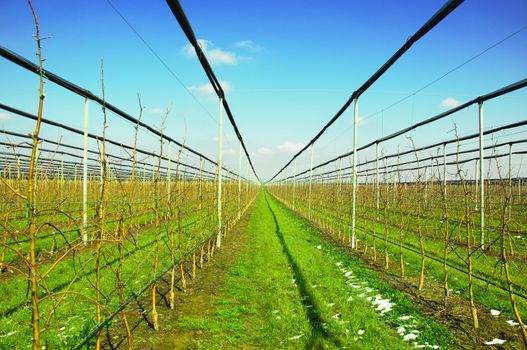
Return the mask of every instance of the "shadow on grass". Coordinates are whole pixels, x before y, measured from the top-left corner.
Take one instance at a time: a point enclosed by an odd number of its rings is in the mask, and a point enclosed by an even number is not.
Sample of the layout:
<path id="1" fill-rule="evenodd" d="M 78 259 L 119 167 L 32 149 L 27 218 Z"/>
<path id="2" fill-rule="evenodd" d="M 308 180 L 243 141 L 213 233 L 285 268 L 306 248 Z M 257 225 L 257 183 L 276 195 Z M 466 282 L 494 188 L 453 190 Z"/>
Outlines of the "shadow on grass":
<path id="1" fill-rule="evenodd" d="M 307 317 L 310 323 L 311 331 L 311 336 L 305 348 L 308 349 L 318 348 L 319 342 L 323 340 L 328 340 L 334 343 L 337 347 L 341 347 L 340 341 L 331 336 L 323 326 L 325 323 L 321 316 L 313 295 L 306 285 L 304 278 L 300 270 L 285 241 L 283 234 L 280 230 L 280 227 L 275 213 L 271 207 L 267 195 L 265 197 L 268 208 L 272 215 L 275 225 L 275 233 L 279 240 L 282 246 L 284 254 L 285 254 L 291 267 L 296 284 L 302 298 L 302 302 L 304 306 Z"/>

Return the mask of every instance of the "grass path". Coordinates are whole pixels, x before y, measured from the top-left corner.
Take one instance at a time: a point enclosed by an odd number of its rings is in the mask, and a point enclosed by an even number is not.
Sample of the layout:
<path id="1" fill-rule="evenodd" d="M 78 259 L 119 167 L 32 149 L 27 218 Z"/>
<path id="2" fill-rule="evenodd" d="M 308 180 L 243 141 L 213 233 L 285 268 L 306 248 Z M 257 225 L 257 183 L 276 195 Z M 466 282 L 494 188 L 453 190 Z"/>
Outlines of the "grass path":
<path id="1" fill-rule="evenodd" d="M 398 349 L 407 347 L 452 348 L 452 335 L 440 325 L 421 316 L 403 294 L 383 284 L 357 260 L 348 256 L 322 241 L 318 231 L 283 206 L 264 190 L 259 196 L 240 236 L 231 235 L 227 240 L 238 240 L 238 249 L 227 255 L 232 261 L 218 281 L 214 293 L 206 290 L 193 296 L 200 301 L 199 308 L 187 308 L 167 326 L 161 343 L 151 340 L 160 338 L 155 333 L 143 334 L 144 339 L 150 338 L 150 342 L 142 344 L 142 348 L 163 348 L 161 344 L 170 344 L 171 348 L 177 348 L 178 340 L 185 342 L 180 348 L 215 349 L 241 348 L 247 349 Z"/>

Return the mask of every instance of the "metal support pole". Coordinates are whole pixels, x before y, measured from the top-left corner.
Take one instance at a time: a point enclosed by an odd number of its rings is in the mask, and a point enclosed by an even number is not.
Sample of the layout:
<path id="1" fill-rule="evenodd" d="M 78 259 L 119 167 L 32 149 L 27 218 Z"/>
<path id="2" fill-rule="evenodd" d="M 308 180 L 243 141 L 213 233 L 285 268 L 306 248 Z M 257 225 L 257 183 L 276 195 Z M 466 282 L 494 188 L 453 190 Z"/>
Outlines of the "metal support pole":
<path id="1" fill-rule="evenodd" d="M 201 214 L 202 208 L 202 175 L 203 163 L 203 159 L 200 155 L 200 160 L 199 179 L 198 185 L 199 195 L 199 210 Z"/>
<path id="2" fill-rule="evenodd" d="M 443 195 L 445 202 L 447 198 L 447 190 L 446 185 L 447 187 L 446 170 L 446 164 L 447 166 L 446 159 L 446 144 L 443 144 Z"/>
<path id="3" fill-rule="evenodd" d="M 378 148 L 379 144 L 377 143 L 376 142 L 375 153 L 376 151 L 375 171 L 375 181 L 376 201 L 376 220 L 379 221 L 380 209 L 380 205 L 379 184 L 379 156 L 379 152 Z"/>
<path id="4" fill-rule="evenodd" d="M 83 217 L 82 240 L 85 245 L 87 242 L 87 230 L 86 232 L 87 224 L 87 217 L 88 211 L 87 202 L 88 188 L 87 190 L 88 180 L 88 126 L 89 104 L 88 98 L 85 99 L 84 118 L 84 138 L 83 161 Z"/>
<path id="5" fill-rule="evenodd" d="M 293 197 L 292 206 L 293 210 L 295 210 L 295 206 L 296 192 L 296 169 L 297 171 L 296 163 L 296 159 L 295 159 L 294 163 L 294 167 L 293 184 Z"/>
<path id="6" fill-rule="evenodd" d="M 508 178 L 509 176 L 509 186 L 508 190 L 509 200 L 508 206 L 509 226 L 512 218 L 512 206 L 513 202 L 512 189 L 512 144 L 513 143 L 509 144 L 509 155 L 508 159 L 509 171 Z"/>
<path id="7" fill-rule="evenodd" d="M 247 158 L 246 163 L 246 193 L 247 199 L 248 201 L 249 185 L 250 181 L 249 176 L 249 161 Z"/>
<path id="8" fill-rule="evenodd" d="M 478 159 L 476 159 L 475 162 L 475 166 L 474 185 L 474 201 L 475 205 L 474 206 L 474 210 L 477 210 L 478 208 L 478 188 L 479 170 L 479 166 Z"/>
<path id="9" fill-rule="evenodd" d="M 171 201 L 171 141 L 169 141 L 168 144 L 167 155 L 168 159 L 167 170 L 167 195 L 168 203 L 172 202 Z M 176 190 L 177 188 L 177 177 L 176 179 Z M 176 176 L 178 171 L 176 169 Z"/>
<path id="10" fill-rule="evenodd" d="M 221 239 L 222 217 L 222 116 L 223 108 L 222 104 L 223 100 L 223 97 L 220 97 L 219 102 L 219 107 L 218 142 L 218 163 L 217 170 L 218 168 L 217 200 L 218 225 L 217 245 L 217 249 L 221 247 Z"/>
<path id="11" fill-rule="evenodd" d="M 63 190 L 64 192 L 64 153 L 61 153 L 61 196 L 62 198 L 64 194 Z"/>
<path id="12" fill-rule="evenodd" d="M 485 241 L 485 219 L 484 214 L 485 204 L 484 189 L 485 185 L 484 178 L 484 148 L 483 125 L 483 102 L 478 102 L 479 112 L 479 172 L 480 180 L 479 178 L 480 189 L 479 193 L 480 199 L 480 244 L 483 248 Z"/>
<path id="13" fill-rule="evenodd" d="M 239 153 L 238 170 L 238 218 L 242 217 L 241 216 L 241 168 L 242 150 L 242 146 L 240 141 L 239 149 Z"/>
<path id="14" fill-rule="evenodd" d="M 353 249 L 356 248 L 356 198 L 357 176 L 356 172 L 357 166 L 357 138 L 358 116 L 358 98 L 354 98 L 354 117 L 353 140 L 353 162 L 352 185 L 352 213 L 351 242 L 351 246 Z"/>
<path id="15" fill-rule="evenodd" d="M 338 166 L 338 170 L 339 168 L 337 175 L 338 186 L 339 200 L 342 192 L 342 165 L 341 167 L 342 158 L 340 158 L 339 161 Z"/>
<path id="16" fill-rule="evenodd" d="M 311 147 L 311 155 L 310 168 L 309 185 L 309 189 L 308 208 L 308 219 L 311 219 L 311 206 L 312 186 L 312 182 L 313 162 L 313 158 L 314 148 L 314 144 L 312 144 Z"/>
<path id="17" fill-rule="evenodd" d="M 21 180 L 21 172 L 19 159 L 18 155 L 15 154 L 15 157 L 17 165 L 17 179 L 18 181 Z"/>

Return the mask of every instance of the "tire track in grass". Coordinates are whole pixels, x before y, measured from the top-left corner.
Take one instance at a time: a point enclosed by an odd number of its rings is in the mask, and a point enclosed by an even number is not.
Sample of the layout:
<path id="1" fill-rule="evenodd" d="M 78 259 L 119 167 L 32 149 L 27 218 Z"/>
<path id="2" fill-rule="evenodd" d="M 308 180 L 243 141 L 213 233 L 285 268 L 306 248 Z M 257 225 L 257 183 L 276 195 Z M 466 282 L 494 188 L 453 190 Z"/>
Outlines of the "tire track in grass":
<path id="1" fill-rule="evenodd" d="M 309 321 L 312 332 L 309 340 L 306 346 L 307 350 L 313 348 L 317 339 L 322 338 L 330 340 L 335 345 L 338 347 L 342 347 L 341 342 L 326 331 L 324 327 L 326 323 L 320 315 L 320 311 L 317 304 L 316 300 L 311 292 L 307 287 L 303 275 L 289 249 L 285 241 L 283 234 L 280 230 L 280 227 L 275 213 L 270 205 L 266 194 L 265 198 L 268 208 L 272 215 L 275 226 L 275 233 L 282 247 L 283 251 L 286 256 L 293 273 L 294 281 L 301 296 L 306 314 Z"/>
<path id="2" fill-rule="evenodd" d="M 402 303 L 365 276 L 355 261 L 348 260 L 322 243 L 319 232 L 302 219 L 296 216 L 263 190 L 256 202 L 244 233 L 247 240 L 232 266 L 228 267 L 224 281 L 215 283 L 217 289 L 209 291 L 211 295 L 190 314 L 181 315 L 168 330 L 176 344 L 182 334 L 190 334 L 194 339 L 190 348 L 203 349 L 394 349 L 404 349 L 413 345 L 396 332 L 398 323 L 390 321 L 410 313 L 398 309 Z M 350 268 L 361 281 L 366 281 L 381 294 L 388 296 L 396 303 L 393 310 L 381 316 L 365 298 L 355 297 L 362 292 L 357 292 L 348 284 Z M 406 317 L 398 321 L 402 324 L 413 324 L 412 319 Z M 343 261 L 342 266 L 336 266 L 337 261 Z M 349 299 L 351 294 L 354 298 L 352 303 Z M 346 272 L 339 270 L 346 267 Z"/>
<path id="3" fill-rule="evenodd" d="M 324 257 L 323 263 L 318 269 L 329 275 L 337 274 L 340 280 L 322 295 L 316 295 L 330 302 L 335 301 L 342 315 L 342 319 L 351 322 L 346 326 L 352 334 L 358 334 L 361 341 L 368 342 L 367 337 L 381 337 L 377 328 L 386 327 L 399 339 L 391 344 L 389 348 L 398 347 L 397 343 L 415 348 L 450 349 L 457 347 L 453 342 L 453 337 L 445 327 L 421 314 L 411 302 L 400 292 L 390 287 L 375 277 L 373 272 L 368 270 L 362 263 L 321 240 L 320 232 L 288 209 L 271 196 L 271 202 L 280 214 L 281 220 L 284 224 L 300 223 L 300 229 L 288 231 L 287 239 L 290 245 L 294 242 L 296 250 L 306 250 L 300 245 L 309 243 L 313 256 L 320 255 Z M 370 322 L 361 320 L 367 313 L 363 312 L 364 306 L 376 314 L 369 316 L 377 318 L 379 322 Z M 301 266 L 309 267 L 304 263 L 307 259 L 297 253 L 297 260 Z M 323 283 L 329 286 L 327 278 L 324 283 L 321 278 L 317 276 L 318 290 L 323 288 Z M 339 293 L 347 297 L 347 305 L 338 301 Z M 302 236 L 298 237 L 298 232 L 302 232 Z M 338 326 L 333 322 L 332 327 Z M 371 348 L 367 346 L 362 348 Z"/>

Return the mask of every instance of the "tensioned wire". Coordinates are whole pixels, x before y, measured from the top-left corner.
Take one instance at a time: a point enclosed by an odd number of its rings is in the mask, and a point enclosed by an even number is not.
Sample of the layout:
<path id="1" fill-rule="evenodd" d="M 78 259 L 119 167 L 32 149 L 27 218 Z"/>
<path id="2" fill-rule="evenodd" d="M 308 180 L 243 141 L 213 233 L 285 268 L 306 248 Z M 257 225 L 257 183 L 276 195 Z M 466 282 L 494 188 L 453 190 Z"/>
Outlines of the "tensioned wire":
<path id="1" fill-rule="evenodd" d="M 444 73 L 440 76 L 431 81 L 413 92 L 402 98 L 383 108 L 378 111 L 371 114 L 365 117 L 364 120 L 365 121 L 385 112 L 396 106 L 419 93 L 438 82 L 452 73 L 456 71 L 503 43 L 515 36 L 526 29 L 527 29 L 527 25 L 524 26 L 511 33 L 500 40 L 494 43 L 458 65 Z M 322 148 L 326 147 L 330 144 L 350 130 L 353 127 L 349 127 L 330 141 L 324 146 Z"/>
<path id="2" fill-rule="evenodd" d="M 41 122 L 48 125 L 55 126 L 79 135 L 84 135 L 84 131 L 50 120 L 45 118 L 41 118 Z M 31 114 L 6 105 L 1 103 L 0 104 L 0 108 L 23 117 L 33 120 L 38 120 L 37 116 Z M 123 144 L 123 143 L 106 138 L 105 141 L 121 148 L 130 150 L 134 150 L 133 146 Z M 159 155 L 149 151 L 146 151 L 136 147 L 136 151 L 149 156 L 159 157 Z M 199 168 L 195 166 L 186 164 L 180 161 L 172 160 L 172 163 L 182 165 L 199 171 Z M 88 132 L 87 136 L 98 141 L 102 141 L 102 137 Z M 199 153 L 198 154 L 201 158 L 217 166 L 217 163 Z M 222 166 L 222 169 L 235 176 L 239 176 L 236 173 Z M 180 147 L 189 150 L 183 144 L 175 143 Z M 163 156 L 161 159 L 168 160 L 167 156 Z M 241 178 L 245 179 L 246 178 L 240 175 Z M 197 153 L 192 152 L 193 154 Z"/>
<path id="3" fill-rule="evenodd" d="M 405 53 L 409 50 L 411 46 L 419 40 L 445 18 L 461 4 L 464 0 L 450 0 L 440 9 L 415 33 L 404 43 L 399 50 L 395 53 L 364 83 L 356 90 L 352 94 L 342 107 L 339 110 L 309 142 L 298 152 L 267 182 L 271 182 L 283 171 L 301 154 L 305 151 L 318 140 L 335 121 L 341 117 L 355 99 L 357 99 L 372 85 Z"/>
<path id="4" fill-rule="evenodd" d="M 480 96 L 449 110 L 414 124 L 410 126 L 378 139 L 358 148 L 357 147 L 357 152 L 368 148 L 376 144 L 384 142 L 402 135 L 408 132 L 446 117 L 464 109 L 474 104 L 484 102 L 523 88 L 527 86 L 527 78 L 481 96 Z M 526 125 L 527 121 L 526 120 L 485 131 L 484 135 L 490 132 L 495 132 L 509 128 Z M 313 167 L 313 170 L 329 164 L 353 154 L 353 150 Z M 457 139 L 452 140 L 454 141 L 472 138 L 480 134 L 473 134 Z M 440 145 L 446 142 L 444 141 L 427 147 L 432 147 Z M 303 174 L 310 171 L 310 169 L 308 169 L 296 175 Z"/>

